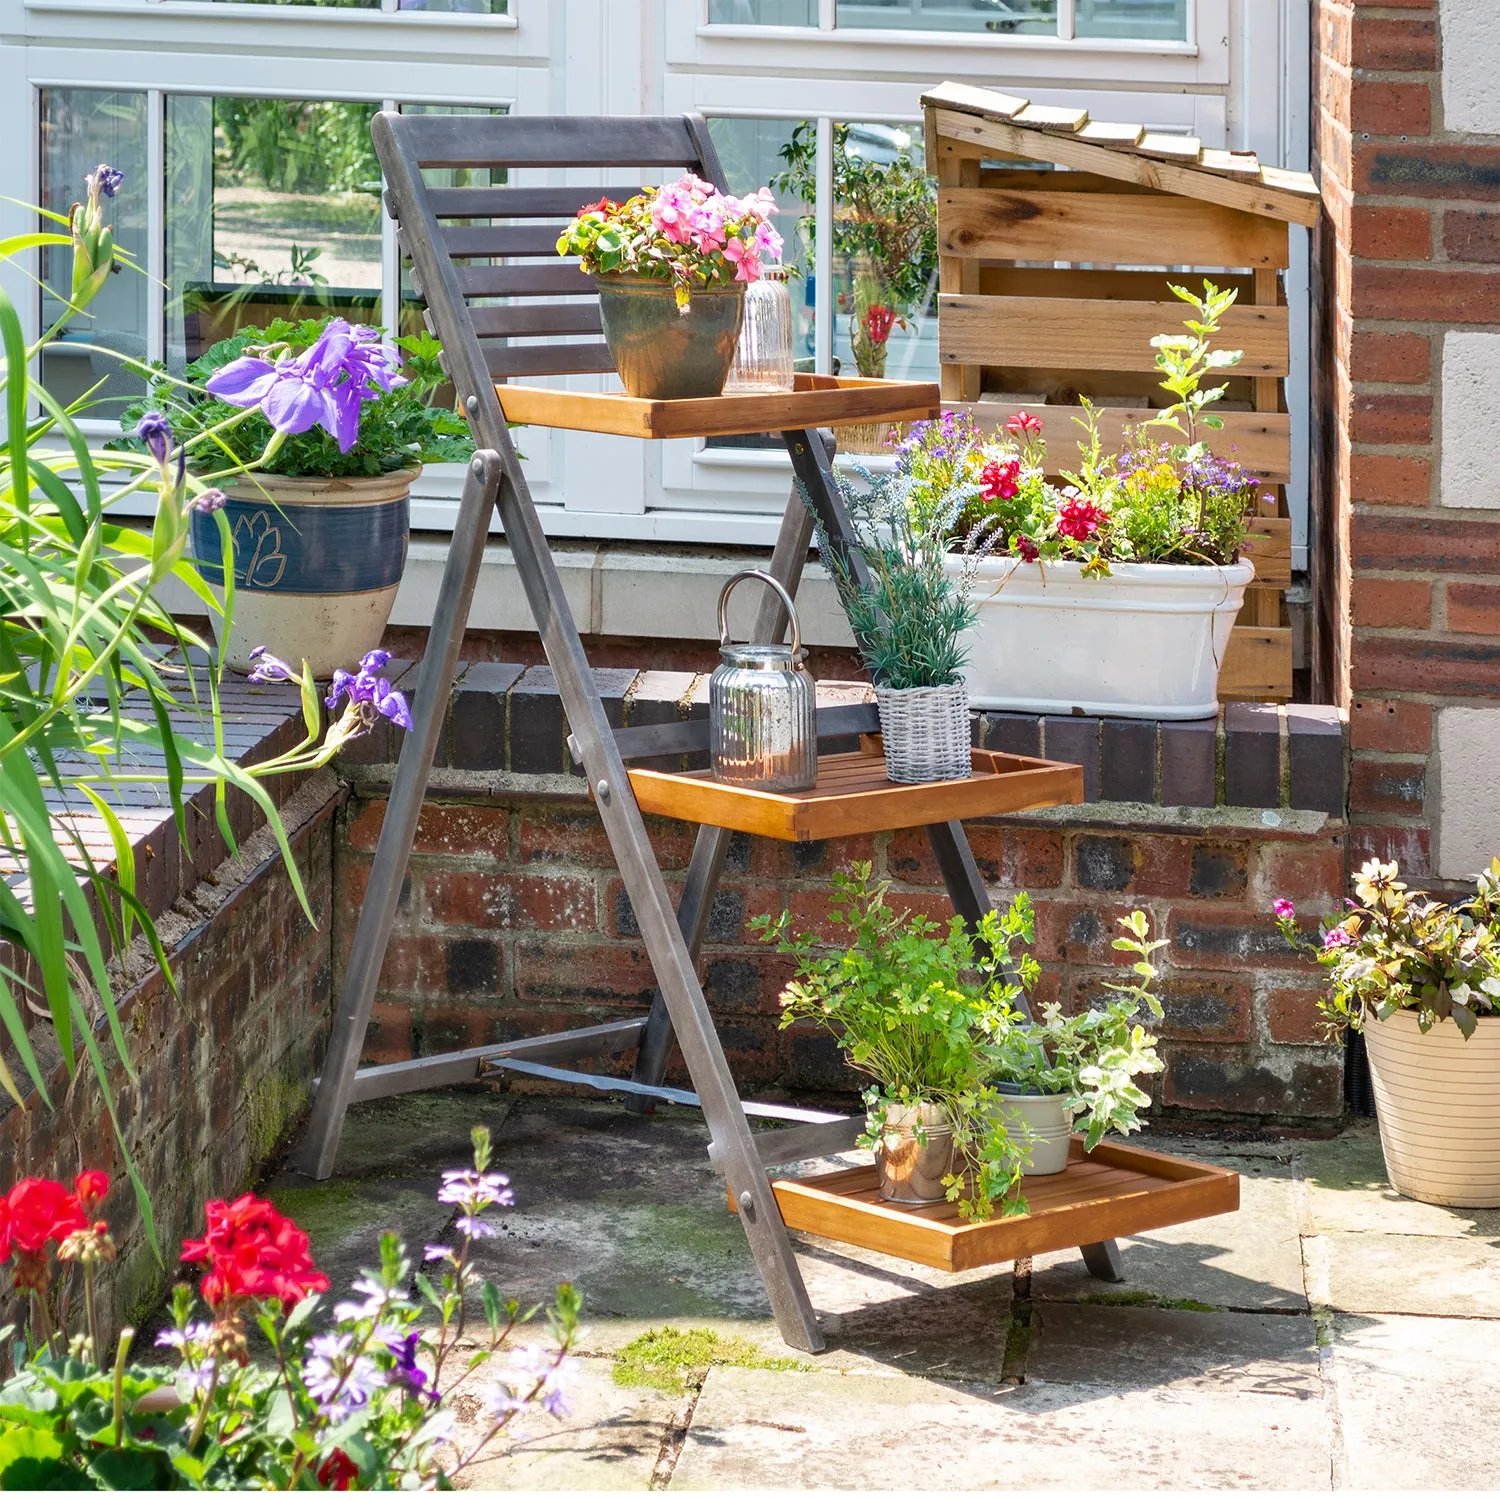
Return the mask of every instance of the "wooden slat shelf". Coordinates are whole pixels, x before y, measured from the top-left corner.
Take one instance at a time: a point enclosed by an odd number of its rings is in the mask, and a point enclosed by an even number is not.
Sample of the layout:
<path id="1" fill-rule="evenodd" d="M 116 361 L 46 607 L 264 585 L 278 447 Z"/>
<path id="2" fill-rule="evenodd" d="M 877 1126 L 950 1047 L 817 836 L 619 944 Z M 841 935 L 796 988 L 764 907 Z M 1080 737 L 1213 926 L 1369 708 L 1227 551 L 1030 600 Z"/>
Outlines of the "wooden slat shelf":
<path id="1" fill-rule="evenodd" d="M 665 401 L 634 398 L 620 392 L 580 392 L 502 383 L 495 387 L 506 419 L 512 423 L 656 439 L 737 435 L 787 431 L 843 423 L 918 421 L 939 416 L 940 386 L 932 383 L 807 374 L 798 374 L 791 393 L 729 394 L 711 398 Z"/>
<path id="2" fill-rule="evenodd" d="M 1107 1140 L 1085 1156 L 1080 1137 L 1074 1136 L 1067 1170 L 1055 1176 L 1025 1178 L 1022 1190 L 1030 1208 L 1028 1213 L 965 1224 L 953 1203 L 906 1207 L 879 1199 L 873 1164 L 803 1179 L 777 1179 L 772 1185 L 787 1227 L 946 1271 L 960 1271 L 1099 1242 L 1239 1209 L 1238 1173 Z"/>
<path id="3" fill-rule="evenodd" d="M 962 780 L 899 785 L 888 780 L 876 737 L 871 737 L 872 748 L 852 753 L 820 756 L 817 786 L 806 792 L 773 792 L 716 782 L 710 771 L 677 773 L 631 768 L 628 774 L 641 811 L 797 843 L 913 827 L 1083 801 L 1083 774 L 1080 766 L 973 749 L 971 776 Z"/>

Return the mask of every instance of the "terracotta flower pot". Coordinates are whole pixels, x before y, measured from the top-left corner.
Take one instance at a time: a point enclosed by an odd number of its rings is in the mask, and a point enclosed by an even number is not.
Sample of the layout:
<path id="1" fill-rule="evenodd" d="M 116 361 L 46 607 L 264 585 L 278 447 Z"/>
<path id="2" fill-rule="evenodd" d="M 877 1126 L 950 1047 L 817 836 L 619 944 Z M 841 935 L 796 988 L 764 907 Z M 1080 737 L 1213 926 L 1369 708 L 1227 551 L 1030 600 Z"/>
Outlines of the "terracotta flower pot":
<path id="1" fill-rule="evenodd" d="M 236 587 L 232 626 L 223 650 L 233 670 L 250 671 L 249 652 L 260 645 L 297 668 L 306 659 L 315 677 L 327 680 L 336 668 L 352 669 L 361 656 L 379 645 L 395 601 L 406 558 L 409 528 L 409 490 L 421 468 L 410 468 L 379 476 L 334 479 L 251 474 L 222 485 L 228 498 L 225 508 L 233 537 Z M 213 515 L 193 514 L 191 546 L 209 583 L 220 581 L 221 544 Z M 213 617 L 216 638 L 223 620 Z"/>
<path id="2" fill-rule="evenodd" d="M 672 283 L 637 277 L 596 276 L 604 336 L 627 394 L 636 398 L 669 400 L 715 397 L 721 395 L 734 359 L 743 312 L 744 288 L 742 284 L 693 291 L 688 308 L 679 310 Z"/>
<path id="3" fill-rule="evenodd" d="M 1474 1034 L 1466 1040 L 1452 1020 L 1440 1021 L 1423 1035 L 1415 1011 L 1402 1009 L 1383 1021 L 1370 1021 L 1364 1028 L 1383 1153 L 1391 1185 L 1402 1195 L 1428 1203 L 1470 1208 L 1500 1208 L 1500 1017 L 1480 1017 Z"/>

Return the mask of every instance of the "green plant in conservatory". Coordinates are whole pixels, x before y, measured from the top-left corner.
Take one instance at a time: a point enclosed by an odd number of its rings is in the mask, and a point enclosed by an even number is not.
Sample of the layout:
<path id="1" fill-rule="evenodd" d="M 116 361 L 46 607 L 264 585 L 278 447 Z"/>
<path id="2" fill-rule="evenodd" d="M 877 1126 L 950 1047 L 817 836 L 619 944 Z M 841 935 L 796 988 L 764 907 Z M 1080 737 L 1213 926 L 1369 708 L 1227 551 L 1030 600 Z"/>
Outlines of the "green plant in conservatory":
<path id="1" fill-rule="evenodd" d="M 853 1068 L 876 1081 L 864 1095 L 869 1127 L 860 1144 L 877 1149 L 889 1109 L 930 1103 L 941 1108 L 952 1126 L 963 1169 L 945 1181 L 964 1218 L 988 1219 L 999 1205 L 1006 1214 L 1026 1210 L 1014 1191 L 1020 1179 L 1021 1143 L 1008 1134 L 990 1081 L 1000 1049 L 1021 1020 L 1013 1002 L 1035 980 L 1038 965 L 1026 954 L 1011 968 L 1011 948 L 1032 941 L 1035 922 L 1028 896 L 1019 893 L 1005 913 L 988 912 L 972 933 L 958 916 L 943 925 L 889 904 L 889 882 L 875 882 L 868 862 L 836 875 L 828 920 L 843 946 L 831 954 L 815 934 L 795 931 L 791 912 L 753 921 L 761 939 L 798 958 L 796 975 L 781 994 L 782 1028 L 807 1019 L 833 1034 Z"/>
<path id="2" fill-rule="evenodd" d="M 931 295 L 937 268 L 936 194 L 933 182 L 909 144 L 898 148 L 889 163 L 878 162 L 851 148 L 850 126 L 836 123 L 832 129 L 832 178 L 831 233 L 833 253 L 845 261 L 851 278 L 850 343 L 861 376 L 884 376 L 887 342 L 893 327 L 921 309 Z M 794 128 L 791 139 L 778 150 L 786 168 L 771 180 L 778 192 L 791 192 L 812 208 L 817 204 L 816 122 L 802 121 Z M 816 212 L 798 220 L 811 263 L 816 257 Z"/>
<path id="3" fill-rule="evenodd" d="M 114 248 L 104 206 L 121 186 L 121 176 L 104 165 L 87 178 L 88 198 L 67 216 L 42 214 L 68 233 L 47 230 L 0 240 L 0 260 L 46 246 L 74 249 L 70 290 L 59 322 L 28 346 L 17 310 L 0 290 L 0 767 L 0 858 L 16 878 L 0 883 L 0 937 L 15 961 L 0 964 L 0 1024 L 13 1057 L 42 1100 L 52 1103 L 28 1030 L 26 996 L 40 991 L 64 1064 L 75 1075 L 86 1056 L 119 1133 L 103 1048 L 112 1046 L 128 1076 L 134 1077 L 108 962 L 141 932 L 170 986 L 174 978 L 149 914 L 137 895 L 131 842 L 107 798 L 120 785 L 154 783 L 162 789 L 184 844 L 189 788 L 213 784 L 217 822 L 232 849 L 224 790 L 232 784 L 259 805 L 306 911 L 306 899 L 287 837 L 261 779 L 322 764 L 380 711 L 377 689 L 361 687 L 321 746 L 321 706 L 307 674 L 268 662 L 264 675 L 300 682 L 307 733 L 298 749 L 247 771 L 225 755 L 216 673 L 189 675 L 181 665 L 189 650 L 210 650 L 156 601 L 169 579 L 190 591 L 207 611 L 221 609 L 185 551 L 192 507 L 215 513 L 225 564 L 233 557 L 221 492 L 186 469 L 190 451 L 218 445 L 251 415 L 241 412 L 192 436 L 174 455 L 170 426 L 157 414 L 141 424 L 145 452 L 94 455 L 74 419 L 89 406 L 87 396 L 65 407 L 32 373 L 63 322 L 79 319 L 110 273 L 131 263 Z M 110 833 L 115 861 L 102 868 L 61 807 L 91 805 Z M 141 491 L 157 495 L 155 518 L 148 532 L 112 522 L 108 508 Z M 200 713 L 202 741 L 179 732 L 172 717 L 185 706 Z M 0 1085 L 20 1103 L 22 1082 L 0 1056 Z M 127 1164 L 150 1233 L 150 1203 L 127 1153 Z M 106 1035 L 97 1032 L 87 1008 L 91 998 L 101 1009 Z M 232 568 L 226 566 L 225 614 L 233 609 Z"/>

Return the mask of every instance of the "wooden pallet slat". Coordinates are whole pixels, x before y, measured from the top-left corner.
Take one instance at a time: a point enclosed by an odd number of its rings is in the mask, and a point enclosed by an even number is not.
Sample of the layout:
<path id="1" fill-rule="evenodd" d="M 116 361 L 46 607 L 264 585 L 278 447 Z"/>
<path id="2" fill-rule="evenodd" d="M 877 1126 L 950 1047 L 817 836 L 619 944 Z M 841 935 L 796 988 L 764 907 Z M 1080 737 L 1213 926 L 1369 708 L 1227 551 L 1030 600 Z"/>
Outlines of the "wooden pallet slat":
<path id="1" fill-rule="evenodd" d="M 1221 699 L 1235 701 L 1283 701 L 1291 697 L 1292 685 L 1292 632 L 1290 628 L 1237 625 L 1232 631 L 1220 674 L 1218 691 Z"/>
<path id="2" fill-rule="evenodd" d="M 937 200 L 939 251 L 952 256 L 1022 260 L 1054 259 L 1059 246 L 1065 246 L 1070 260 L 1110 265 L 1153 263 L 1169 245 L 1174 265 L 1280 267 L 1290 259 L 1286 231 L 1278 221 L 1197 200 L 1118 193 L 1082 193 L 1066 191 L 1010 191 L 992 188 L 941 188 Z"/>
<path id="3" fill-rule="evenodd" d="M 1057 107 L 1028 104 L 1025 108 L 1017 112 L 1012 118 L 1015 124 L 1037 130 L 1073 134 L 1081 131 L 1088 122 L 1088 110 L 1079 108 Z"/>
<path id="4" fill-rule="evenodd" d="M 1146 134 L 1144 125 L 1103 122 L 1091 119 L 1078 133 L 1081 140 L 1094 144 L 1114 148 L 1134 148 Z"/>
<path id="5" fill-rule="evenodd" d="M 1198 164 L 1202 149 L 1201 140 L 1195 136 L 1153 132 L 1147 132 L 1133 149 L 1141 154 L 1180 163 Z"/>
<path id="6" fill-rule="evenodd" d="M 1047 365 L 1065 369 L 1152 372 L 1156 368 L 1152 337 L 1181 323 L 1181 304 L 1081 299 L 970 296 L 939 293 L 939 360 L 984 365 Z M 1289 371 L 1289 322 L 1286 308 L 1235 305 L 1223 316 L 1218 343 L 1223 347 L 1242 349 L 1244 356 L 1234 374 L 1283 376 Z"/>

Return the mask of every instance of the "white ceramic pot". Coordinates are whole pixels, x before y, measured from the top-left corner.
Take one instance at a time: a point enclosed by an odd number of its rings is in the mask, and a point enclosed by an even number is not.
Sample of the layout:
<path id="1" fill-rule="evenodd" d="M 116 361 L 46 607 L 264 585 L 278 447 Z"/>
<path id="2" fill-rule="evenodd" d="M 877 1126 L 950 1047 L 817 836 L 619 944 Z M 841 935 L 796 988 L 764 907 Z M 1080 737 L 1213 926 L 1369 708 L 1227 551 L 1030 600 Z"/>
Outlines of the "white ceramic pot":
<path id="1" fill-rule="evenodd" d="M 1043 1095 L 1020 1092 L 1009 1085 L 996 1085 L 997 1090 L 1004 1098 L 998 1112 L 1002 1122 L 1020 1149 L 1028 1154 L 1021 1169 L 1024 1176 L 1054 1175 L 1067 1168 L 1072 1129 L 1072 1115 L 1065 1105 L 1066 1095 Z"/>
<path id="2" fill-rule="evenodd" d="M 1383 1152 L 1390 1184 L 1402 1195 L 1427 1203 L 1472 1208 L 1500 1208 L 1500 1017 L 1480 1017 L 1475 1033 L 1466 1041 L 1451 1019 L 1439 1022 L 1423 1035 L 1414 1010 L 1400 1010 L 1384 1021 L 1370 1021 L 1364 1029 Z"/>
<path id="3" fill-rule="evenodd" d="M 378 476 L 337 479 L 247 475 L 223 486 L 235 550 L 236 589 L 233 621 L 224 650 L 229 667 L 245 673 L 253 667 L 248 654 L 259 645 L 295 666 L 306 660 L 316 678 L 327 679 L 337 667 L 352 670 L 360 657 L 380 644 L 404 571 L 409 529 L 409 491 L 420 467 Z M 215 518 L 194 513 L 192 524 L 193 552 L 205 577 L 215 584 L 220 577 L 221 548 Z M 216 638 L 223 620 L 213 617 Z"/>
<path id="4" fill-rule="evenodd" d="M 1218 675 L 1253 567 L 1248 561 L 1221 567 L 1156 564 L 1114 564 L 1109 578 L 1085 578 L 1078 562 L 1028 563 L 1007 556 L 979 562 L 973 597 L 980 617 L 968 637 L 970 652 L 965 678 L 972 707 L 1063 714 L 1082 713 L 1169 719 L 1206 718 L 1218 712 Z M 963 562 L 955 557 L 948 564 L 949 573 L 960 574 Z"/>
<path id="5" fill-rule="evenodd" d="M 878 1196 L 889 1201 L 905 1203 L 931 1203 L 945 1201 L 946 1191 L 942 1179 L 953 1170 L 954 1146 L 953 1133 L 945 1112 L 937 1105 L 923 1104 L 908 1106 L 891 1106 L 886 1114 L 882 1135 L 876 1154 Z"/>

